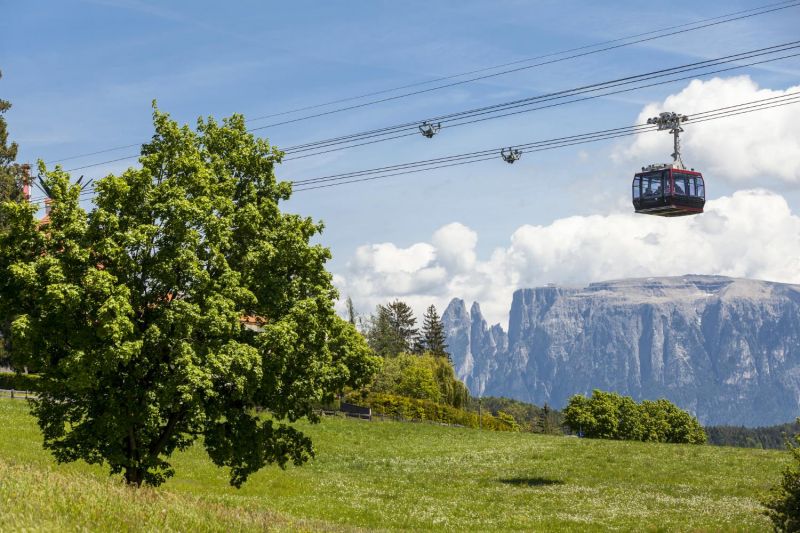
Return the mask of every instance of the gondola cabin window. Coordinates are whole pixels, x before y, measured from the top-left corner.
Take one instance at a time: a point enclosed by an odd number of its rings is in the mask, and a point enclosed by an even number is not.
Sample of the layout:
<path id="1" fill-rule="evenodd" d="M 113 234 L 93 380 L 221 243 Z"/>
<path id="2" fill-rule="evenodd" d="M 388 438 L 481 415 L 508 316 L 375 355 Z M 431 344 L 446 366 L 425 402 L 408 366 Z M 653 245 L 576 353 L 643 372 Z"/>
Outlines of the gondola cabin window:
<path id="1" fill-rule="evenodd" d="M 649 214 L 663 216 L 681 216 L 702 213 L 705 200 L 705 188 L 701 173 L 680 169 L 669 168 L 662 170 L 649 170 L 635 174 L 632 186 L 632 197 L 634 207 L 637 213 Z"/>

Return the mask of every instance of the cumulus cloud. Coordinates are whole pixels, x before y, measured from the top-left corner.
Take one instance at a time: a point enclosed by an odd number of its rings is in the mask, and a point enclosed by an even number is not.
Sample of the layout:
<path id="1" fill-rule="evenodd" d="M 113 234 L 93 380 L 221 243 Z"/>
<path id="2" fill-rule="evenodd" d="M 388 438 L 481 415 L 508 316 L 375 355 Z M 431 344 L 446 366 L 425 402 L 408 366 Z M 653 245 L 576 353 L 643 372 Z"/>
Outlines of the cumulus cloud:
<path id="1" fill-rule="evenodd" d="M 435 248 L 438 261 L 451 272 L 458 273 L 467 271 L 473 267 L 476 261 L 475 249 L 478 237 L 477 233 L 461 223 L 452 223 L 442 227 L 433 234 L 432 243 Z"/>
<path id="2" fill-rule="evenodd" d="M 712 121 L 691 123 L 692 114 L 800 91 L 800 86 L 789 87 L 784 91 L 761 88 L 747 75 L 722 79 L 716 78 L 707 81 L 695 80 L 677 94 L 670 95 L 664 101 L 646 105 L 638 117 L 637 123 L 642 123 L 664 111 L 673 111 L 689 115 L 682 138 L 683 158 L 687 166 L 695 167 L 717 180 L 740 183 L 755 183 L 767 176 L 794 183 L 800 183 L 800 103 Z M 638 135 L 632 142 L 614 153 L 614 160 L 637 166 L 671 161 L 672 139 L 666 132 Z"/>
<path id="3" fill-rule="evenodd" d="M 420 314 L 431 302 L 441 310 L 453 296 L 479 301 L 488 320 L 505 324 L 512 294 L 515 289 L 554 283 L 573 285 L 618 278 L 696 274 L 713 274 L 800 283 L 800 216 L 793 214 L 783 196 L 763 190 L 746 190 L 708 202 L 705 215 L 668 219 L 623 213 L 562 218 L 547 225 L 524 225 L 513 232 L 507 245 L 496 249 L 481 261 L 476 254 L 478 234 L 460 223 L 448 224 L 435 232 L 430 243 L 418 243 L 403 249 L 389 243 L 361 246 L 335 281 L 343 294 L 351 296 L 361 312 L 369 312 L 376 304 L 396 298 L 403 298 Z"/>

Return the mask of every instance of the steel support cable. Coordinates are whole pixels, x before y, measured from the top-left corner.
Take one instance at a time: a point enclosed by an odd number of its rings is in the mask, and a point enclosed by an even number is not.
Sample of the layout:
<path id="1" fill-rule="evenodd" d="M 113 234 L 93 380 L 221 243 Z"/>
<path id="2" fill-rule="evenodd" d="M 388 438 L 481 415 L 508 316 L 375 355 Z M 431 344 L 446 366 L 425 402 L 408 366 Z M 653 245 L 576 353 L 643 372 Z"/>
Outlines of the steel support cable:
<path id="1" fill-rule="evenodd" d="M 795 7 L 800 5 L 796 0 L 789 0 L 709 18 L 632 35 L 598 43 L 569 49 L 505 63 L 493 66 L 441 77 L 430 80 L 372 92 L 313 105 L 302 107 L 253 118 L 249 121 L 260 120 L 328 106 L 339 103 L 356 100 L 409 88 L 421 86 L 497 69 L 588 49 L 604 46 L 645 36 L 651 37 L 610 48 L 612 49 L 692 31 Z M 609 48 L 559 59 L 558 61 L 562 61 L 608 50 Z M 502 75 L 514 71 L 498 72 L 492 76 Z M 749 15 L 721 20 L 733 16 L 749 13 Z M 686 28 L 690 26 L 696 27 L 680 31 L 671 31 L 681 28 Z M 665 33 L 670 32 L 665 35 L 652 36 L 655 33 Z M 712 21 L 719 21 L 712 24 L 703 24 Z M 420 93 L 410 93 L 404 97 Z M 540 65 L 535 65 L 527 68 L 533 68 Z M 465 80 L 468 82 L 476 80 Z"/>
<path id="2" fill-rule="evenodd" d="M 496 159 L 500 147 L 490 149 L 438 158 L 325 176 L 294 181 L 293 184 L 301 186 L 294 190 L 306 190 L 302 187 L 320 182 L 335 181 L 371 174 L 379 174 L 412 168 L 427 167 L 420 170 L 431 170 L 448 166 L 455 166 L 448 163 L 466 160 L 473 162 Z M 514 144 L 512 147 L 532 152 L 633 135 L 655 130 L 654 126 L 646 124 L 627 126 L 526 143 Z M 698 123 L 760 110 L 783 106 L 800 102 L 800 92 L 794 92 L 700 112 L 692 113 L 690 124 Z M 81 196 L 91 194 L 94 190 L 88 189 L 81 192 Z M 36 201 L 44 199 L 44 197 L 31 199 Z M 406 174 L 404 171 L 392 175 Z M 348 181 L 340 184 L 350 183 L 356 181 Z"/>
<path id="3" fill-rule="evenodd" d="M 456 127 L 535 111 L 543 109 L 615 95 L 633 91 L 677 82 L 729 71 L 788 58 L 797 57 L 799 53 L 749 63 L 726 68 L 709 71 L 658 82 L 584 97 L 500 114 L 495 114 L 491 116 L 458 122 L 448 125 L 448 127 Z M 286 158 L 283 160 L 288 161 L 321 155 L 351 148 L 373 144 L 404 137 L 418 135 L 417 131 L 390 137 L 386 137 L 336 148 Z"/>
<path id="4" fill-rule="evenodd" d="M 323 188 L 315 186 L 320 183 L 335 182 L 330 185 L 340 185 L 409 174 L 457 165 L 428 165 L 411 165 L 407 168 L 416 170 L 401 169 L 402 171 L 389 174 L 385 171 L 338 178 L 321 179 L 312 183 L 303 183 L 292 190 L 296 192 Z M 532 153 L 607 140 L 658 131 L 655 127 L 650 126 L 624 132 L 612 133 L 565 142 L 556 143 L 525 149 L 525 153 Z M 772 108 L 780 107 L 794 103 L 800 103 L 800 97 L 793 101 L 782 104 L 772 104 L 756 108 L 724 113 L 692 121 L 694 124 Z M 483 154 L 469 157 L 453 158 L 441 162 L 448 163 L 459 161 L 465 164 L 497 159 L 498 148 L 492 156 L 481 158 Z M 524 149 L 524 145 L 514 145 L 513 148 Z"/>
<path id="5" fill-rule="evenodd" d="M 582 56 L 640 43 L 645 41 L 652 40 L 706 28 L 712 26 L 749 18 L 799 6 L 800 2 L 795 0 L 773 3 L 700 20 L 650 31 L 589 45 L 569 49 L 470 71 L 374 92 L 294 109 L 250 119 L 248 122 L 279 116 L 359 99 L 404 89 L 438 82 L 515 65 L 579 51 L 604 46 L 645 36 L 650 36 L 645 39 L 573 56 L 558 59 L 557 61 L 564 61 Z M 52 160 L 45 162 L 51 164 L 141 146 L 141 142 Z M 508 71 L 492 74 L 496 76 L 510 73 Z M 696 26 L 676 32 L 671 30 L 690 27 Z M 665 35 L 652 36 L 655 33 L 665 33 Z M 131 158 L 127 157 L 114 160 L 118 161 Z M 467 80 L 459 83 L 467 83 L 474 80 Z M 533 68 L 540 65 L 535 65 L 524 68 Z M 410 96 L 418 93 L 410 93 L 405 96 Z M 448 87 L 442 86 L 435 89 Z"/>
<path id="6" fill-rule="evenodd" d="M 409 174 L 464 164 L 498 159 L 499 149 L 489 156 L 483 154 L 467 157 L 455 158 L 441 163 L 454 163 L 452 164 L 442 164 L 428 165 L 421 168 L 412 167 L 411 170 L 403 170 L 387 174 L 383 173 L 373 173 L 379 175 L 354 176 L 360 179 L 342 178 L 336 178 L 300 185 L 296 188 L 293 187 L 293 191 L 297 192 L 305 190 L 310 190 L 329 186 L 340 185 Z M 648 131 L 658 131 L 655 127 L 650 126 L 636 131 L 630 131 L 622 133 L 608 134 L 567 142 L 555 143 L 526 150 L 526 154 L 557 148 L 600 141 L 644 133 Z M 318 183 L 328 183 L 319 187 Z M 514 144 L 514 148 L 523 148 Z"/>
<path id="7" fill-rule="evenodd" d="M 457 166 L 484 161 L 493 160 L 497 160 L 497 155 L 481 159 L 454 163 L 448 165 L 436 166 L 428 168 L 412 170 L 411 171 L 363 178 L 346 181 L 293 189 L 293 192 L 300 192 L 331 187 L 380 179 L 396 176 L 411 174 L 453 166 Z M 580 141 L 553 146 L 530 150 L 530 152 L 536 152 L 576 145 L 629 136 L 638 134 L 635 132 L 629 132 L 605 137 Z M 654 128 L 648 131 L 658 131 Z"/>
<path id="8" fill-rule="evenodd" d="M 418 166 L 426 164 L 431 164 L 451 159 L 480 156 L 491 154 L 497 154 L 503 147 L 498 147 L 490 149 L 444 157 L 376 168 L 330 175 L 319 177 L 291 181 L 294 185 L 351 177 L 359 175 L 393 171 L 410 166 Z M 524 149 L 540 145 L 547 145 L 566 141 L 592 137 L 605 134 L 619 132 L 641 127 L 646 128 L 652 128 L 652 125 L 642 124 L 644 125 L 629 126 L 604 130 L 552 139 L 522 144 L 513 144 L 514 148 Z"/>
<path id="9" fill-rule="evenodd" d="M 417 173 L 440 168 L 456 166 L 497 159 L 497 155 L 487 158 L 456 162 L 451 164 L 411 170 L 404 172 L 400 172 L 375 176 L 363 177 L 319 185 L 295 187 L 292 192 L 300 192 L 374 180 L 409 174 Z M 527 151 L 532 153 L 583 144 L 625 137 L 658 131 L 655 127 L 639 131 L 634 131 L 581 140 L 537 148 Z M 737 111 L 731 111 L 691 121 L 693 123 L 701 123 L 764 110 L 800 103 L 800 97 L 784 103 L 774 103 L 754 108 Z"/>
<path id="10" fill-rule="evenodd" d="M 451 127 L 482 121 L 478 120 L 463 122 L 470 117 L 500 112 L 504 110 L 527 106 L 544 101 L 556 100 L 587 93 L 670 75 L 781 52 L 793 49 L 800 48 L 800 40 L 722 57 L 650 72 L 546 94 L 440 116 L 431 120 L 461 119 L 462 122 L 449 125 Z M 419 126 L 419 120 L 398 125 L 316 142 L 284 149 L 284 153 L 291 154 L 297 152 L 318 150 L 312 153 L 285 158 L 290 160 L 313 156 L 418 134 L 416 130 L 386 137 L 401 130 Z M 707 75 L 783 59 L 795 56 L 790 55 L 707 72 L 698 75 Z M 66 169 L 70 172 L 135 158 L 139 154 Z M 638 88 L 644 88 L 694 77 L 694 75 L 660 83 L 645 85 Z M 348 144 L 348 146 L 320 151 L 319 148 Z M 354 144 L 352 143 L 371 137 L 378 139 Z M 617 94 L 635 89 L 610 92 L 605 95 Z M 498 118 L 518 113 L 506 113 L 492 118 Z M 573 100 L 583 101 L 592 97 Z M 549 105 L 542 108 L 555 106 Z"/>
<path id="11" fill-rule="evenodd" d="M 286 120 L 253 128 L 249 131 L 255 131 L 283 125 L 290 124 L 349 111 L 425 93 L 483 80 L 494 77 L 560 62 L 636 44 L 675 35 L 722 23 L 717 22 L 696 28 L 684 30 L 662 35 L 653 36 L 622 44 L 611 46 L 597 50 L 577 54 L 563 58 L 546 61 L 491 74 L 481 76 L 417 91 L 384 98 L 302 117 Z M 252 122 L 265 117 L 261 117 L 249 120 Z"/>
<path id="12" fill-rule="evenodd" d="M 736 65 L 731 67 L 693 74 L 660 82 L 642 85 L 631 88 L 613 91 L 596 95 L 570 100 L 564 103 L 572 103 L 595 99 L 604 97 L 667 84 L 729 71 L 751 66 L 767 63 L 800 56 L 800 52 L 792 54 L 753 62 L 741 65 Z M 460 126 L 519 114 L 552 107 L 560 104 L 550 104 L 529 109 L 501 114 L 483 118 L 452 124 L 448 127 Z"/>
<path id="13" fill-rule="evenodd" d="M 439 122 L 474 116 L 487 113 L 551 100 L 624 85 L 671 75 L 771 54 L 775 54 L 793 49 L 800 48 L 800 41 L 792 41 L 786 43 L 739 53 L 708 60 L 676 66 L 644 73 L 544 94 L 492 105 L 426 118 L 430 122 Z M 403 129 L 412 128 L 416 129 L 423 120 L 416 120 L 396 125 L 385 127 L 304 144 L 287 147 L 283 151 L 288 154 L 312 149 L 350 140 L 357 140 L 377 134 L 390 134 Z"/>

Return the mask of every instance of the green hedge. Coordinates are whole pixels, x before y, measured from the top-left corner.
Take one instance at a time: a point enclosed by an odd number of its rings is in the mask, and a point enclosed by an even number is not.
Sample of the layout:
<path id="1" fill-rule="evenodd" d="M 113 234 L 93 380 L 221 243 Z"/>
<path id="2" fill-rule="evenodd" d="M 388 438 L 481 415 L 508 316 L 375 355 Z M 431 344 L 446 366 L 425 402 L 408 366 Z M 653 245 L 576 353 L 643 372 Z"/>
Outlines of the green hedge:
<path id="1" fill-rule="evenodd" d="M 36 391 L 38 383 L 39 376 L 34 374 L 1 373 L 0 374 L 0 389 L 10 389 L 24 391 Z"/>
<path id="2" fill-rule="evenodd" d="M 460 409 L 451 406 L 430 401 L 383 393 L 373 393 L 357 399 L 357 403 L 368 405 L 372 408 L 373 416 L 380 415 L 410 420 L 423 420 L 447 424 L 459 425 L 474 428 L 479 428 L 478 414 Z M 508 421 L 485 413 L 482 417 L 482 422 L 481 426 L 485 429 L 497 431 L 518 431 L 519 427 L 510 416 Z"/>

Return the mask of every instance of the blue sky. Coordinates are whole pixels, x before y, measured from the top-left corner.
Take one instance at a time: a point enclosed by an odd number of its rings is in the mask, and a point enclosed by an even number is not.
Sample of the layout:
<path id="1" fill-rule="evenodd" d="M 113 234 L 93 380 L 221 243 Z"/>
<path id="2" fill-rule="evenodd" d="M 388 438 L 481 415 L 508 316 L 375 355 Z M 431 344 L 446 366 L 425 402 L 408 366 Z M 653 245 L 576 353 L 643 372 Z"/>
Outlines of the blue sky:
<path id="1" fill-rule="evenodd" d="M 7 116 L 12 137 L 20 143 L 20 161 L 51 160 L 146 140 L 151 134 L 150 103 L 153 98 L 179 121 L 193 123 L 199 115 L 225 116 L 237 112 L 252 117 L 512 61 L 758 6 L 768 2 L 675 1 L 668 3 L 563 1 L 339 2 L 162 2 L 101 0 L 78 2 L 5 2 L 0 27 L 0 96 L 14 104 Z M 478 235 L 472 253 L 485 262 L 522 227 L 549 227 L 571 217 L 605 217 L 624 209 L 632 174 L 641 164 L 632 157 L 611 157 L 630 147 L 631 141 L 609 142 L 526 155 L 513 167 L 500 160 L 348 186 L 298 193 L 286 208 L 326 221 L 323 242 L 334 250 L 333 269 L 347 290 L 362 294 L 362 306 L 371 306 L 375 299 L 399 295 L 442 302 L 455 295 L 456 288 L 388 292 L 354 288 L 363 269 L 353 267 L 354 257 L 367 246 L 389 242 L 399 250 L 431 241 L 433 233 L 447 224 L 459 223 Z M 265 130 L 272 143 L 286 146 L 682 64 L 798 39 L 800 7 L 775 13 L 380 105 Z M 647 104 L 660 102 L 687 87 L 684 82 L 440 132 L 434 139 L 413 137 L 286 163 L 278 171 L 282 179 L 305 178 L 549 138 L 634 123 Z M 800 207 L 797 180 L 777 177 L 758 168 L 740 180 L 707 174 L 710 199 L 728 198 L 737 191 L 763 186 L 782 198 L 793 217 Z M 742 71 L 759 87 L 778 91 L 800 84 L 800 60 L 796 58 Z M 135 153 L 130 149 L 65 162 L 66 169 Z M 136 161 L 123 161 L 78 171 L 92 177 L 120 171 Z M 587 282 L 603 273 L 584 279 L 542 275 L 530 281 Z M 687 158 L 707 160 L 701 149 L 688 144 Z M 731 269 L 730 274 L 759 275 L 758 268 Z M 659 145 L 665 161 L 670 151 L 666 135 Z M 711 264 L 694 269 L 700 273 L 721 273 Z"/>

